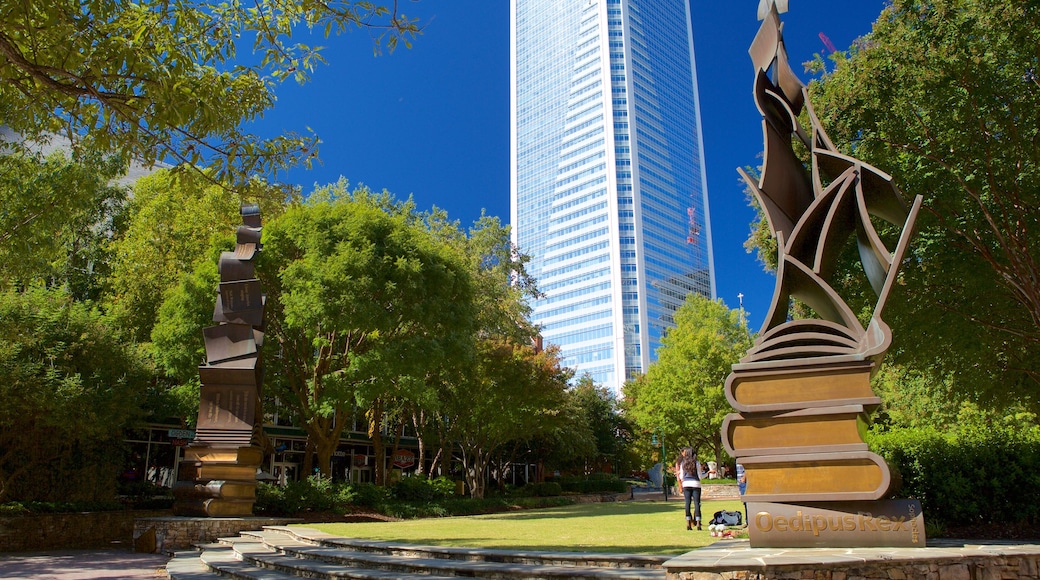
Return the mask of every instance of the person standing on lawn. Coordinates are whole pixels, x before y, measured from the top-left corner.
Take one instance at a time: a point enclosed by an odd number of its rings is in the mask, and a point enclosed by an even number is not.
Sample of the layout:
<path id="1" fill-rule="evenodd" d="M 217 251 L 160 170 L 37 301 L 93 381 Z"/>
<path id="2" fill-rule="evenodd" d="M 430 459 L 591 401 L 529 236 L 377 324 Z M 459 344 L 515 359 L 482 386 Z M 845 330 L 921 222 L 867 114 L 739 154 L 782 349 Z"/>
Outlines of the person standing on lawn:
<path id="1" fill-rule="evenodd" d="M 687 525 L 687 530 L 692 530 L 695 524 L 697 530 L 702 530 L 701 521 L 701 493 L 700 466 L 694 454 L 692 447 L 684 447 L 678 459 L 676 473 L 682 487 L 685 501 L 685 513 Z M 695 508 L 691 515 L 691 500 Z"/>
<path id="2" fill-rule="evenodd" d="M 736 474 L 739 492 L 744 508 L 744 521 L 748 522 L 747 504 L 744 500 L 744 496 L 747 488 L 747 478 L 744 466 L 738 462 L 736 465 Z"/>

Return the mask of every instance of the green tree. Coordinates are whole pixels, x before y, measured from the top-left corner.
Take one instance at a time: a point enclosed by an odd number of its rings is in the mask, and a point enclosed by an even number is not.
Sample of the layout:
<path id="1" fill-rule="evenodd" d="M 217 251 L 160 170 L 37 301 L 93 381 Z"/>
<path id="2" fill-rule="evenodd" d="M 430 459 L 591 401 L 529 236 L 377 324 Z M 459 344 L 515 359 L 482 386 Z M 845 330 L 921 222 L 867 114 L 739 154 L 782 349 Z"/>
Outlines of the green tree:
<path id="1" fill-rule="evenodd" d="M 466 348 L 475 332 L 471 275 L 461 255 L 432 235 L 410 203 L 395 202 L 388 194 L 376 195 L 363 188 L 348 193 L 345 181 L 312 193 L 307 202 L 290 208 L 286 213 L 265 226 L 258 273 L 268 297 L 267 308 L 269 361 L 280 376 L 267 383 L 274 395 L 294 412 L 316 453 L 322 473 L 329 474 L 330 457 L 356 408 L 367 410 L 374 445 L 381 446 L 385 411 L 397 408 L 399 401 L 416 399 L 429 368 L 437 368 L 452 349 Z M 380 482 L 385 467 L 376 462 Z"/>
<path id="2" fill-rule="evenodd" d="M 0 287 L 25 286 L 42 283 L 66 288 L 78 299 L 97 299 L 103 289 L 108 269 L 106 242 L 116 230 L 126 197 L 126 188 L 111 183 L 122 174 L 122 164 L 117 158 L 57 151 L 45 156 L 39 153 L 23 152 L 0 155 L 0 237 Z"/>
<path id="3" fill-rule="evenodd" d="M 583 472 L 587 474 L 596 471 L 613 471 L 622 460 L 627 448 L 631 430 L 626 419 L 620 413 L 620 404 L 608 389 L 596 385 L 590 376 L 586 375 L 579 379 L 569 392 L 570 397 L 578 408 L 581 416 L 588 427 L 593 443 L 593 452 L 582 457 Z"/>
<path id="4" fill-rule="evenodd" d="M 0 381 L 0 502 L 12 499 L 54 501 L 113 499 L 116 477 L 122 465 L 121 446 L 123 431 L 142 415 L 141 406 L 145 398 L 149 372 L 135 352 L 119 342 L 99 313 L 71 299 L 63 289 L 32 289 L 23 293 L 9 290 L 0 292 Z"/>
<path id="5" fill-rule="evenodd" d="M 299 198 L 297 194 L 256 181 L 236 194 L 198 174 L 177 169 L 163 169 L 141 178 L 133 185 L 133 197 L 128 208 L 125 228 L 109 246 L 112 258 L 110 288 L 106 302 L 128 337 L 146 343 L 158 318 L 158 312 L 167 291 L 174 287 L 201 262 L 215 264 L 220 250 L 226 250 L 242 220 L 240 210 L 242 202 L 260 204 L 263 220 L 271 220 L 281 213 L 285 204 Z"/>
<path id="6" fill-rule="evenodd" d="M 564 417 L 557 411 L 565 401 L 565 394 L 572 371 L 560 366 L 558 351 L 554 348 L 542 350 L 529 345 L 501 339 L 478 339 L 474 366 L 442 395 L 440 411 L 450 426 L 448 439 L 457 443 L 461 449 L 467 482 L 472 497 L 484 497 L 486 486 L 486 472 L 491 462 L 506 444 L 529 441 L 556 428 Z"/>
<path id="7" fill-rule="evenodd" d="M 526 272 L 527 256 L 519 252 L 511 243 L 509 227 L 502 225 L 497 217 L 482 215 L 464 234 L 457 222 L 450 222 L 443 211 L 435 209 L 424 216 L 426 225 L 436 238 L 462 254 L 474 285 L 473 302 L 476 319 L 476 332 L 469 337 L 467 348 L 457 348 L 447 353 L 441 367 L 429 367 L 425 379 L 426 387 L 421 397 L 409 401 L 412 422 L 419 437 L 420 459 L 425 458 L 427 448 L 437 443 L 431 466 L 433 472 L 441 471 L 450 460 L 455 443 L 448 434 L 454 427 L 441 410 L 444 401 L 451 400 L 457 383 L 466 380 L 474 368 L 478 340 L 509 340 L 521 345 L 534 342 L 536 330 L 530 322 L 528 299 L 536 293 L 534 281 Z"/>
<path id="8" fill-rule="evenodd" d="M 315 157 L 318 138 L 290 133 L 271 139 L 260 139 L 244 128 L 275 104 L 274 85 L 290 77 L 302 83 L 322 60 L 320 49 L 300 42 L 293 37 L 312 30 L 329 36 L 357 26 L 375 32 L 376 49 L 383 44 L 391 50 L 420 32 L 416 23 L 397 11 L 396 1 L 390 8 L 366 1 L 332 0 L 259 0 L 248 3 L 200 0 L 120 2 L 108 0 L 59 0 L 44 2 L 13 2 L 0 5 L 0 121 L 27 138 L 41 138 L 60 133 L 85 150 L 122 152 L 124 159 L 138 158 L 146 163 L 166 159 L 195 166 L 210 165 L 215 181 L 242 183 L 255 174 L 269 174 Z M 240 58 L 242 49 L 249 49 L 257 58 Z"/>
<path id="9" fill-rule="evenodd" d="M 714 301 L 692 293 L 675 314 L 675 327 L 669 330 L 663 338 L 657 361 L 650 366 L 646 374 L 625 384 L 624 389 L 627 417 L 646 432 L 660 431 L 669 449 L 678 450 L 680 446 L 691 446 L 700 453 L 707 451 L 720 463 L 724 458 L 721 437 L 721 426 L 725 415 L 732 411 L 724 393 L 724 384 L 733 364 L 738 362 L 752 345 L 753 338 L 742 321 L 740 310 L 729 310 L 721 300 Z"/>
<path id="10" fill-rule="evenodd" d="M 885 317 L 895 331 L 894 360 L 928 374 L 934 383 L 955 379 L 955 394 L 997 408 L 1018 400 L 1036 409 L 1040 384 L 1040 193 L 1040 86 L 1036 48 L 1040 43 L 1040 13 L 1032 3 L 1015 0 L 972 2 L 965 0 L 894 0 L 874 25 L 873 31 L 844 54 L 835 55 L 835 67 L 809 88 L 815 108 L 832 139 L 854 155 L 894 175 L 904 192 L 924 195 L 924 207 L 909 258 L 901 270 L 902 291 L 889 302 Z"/>

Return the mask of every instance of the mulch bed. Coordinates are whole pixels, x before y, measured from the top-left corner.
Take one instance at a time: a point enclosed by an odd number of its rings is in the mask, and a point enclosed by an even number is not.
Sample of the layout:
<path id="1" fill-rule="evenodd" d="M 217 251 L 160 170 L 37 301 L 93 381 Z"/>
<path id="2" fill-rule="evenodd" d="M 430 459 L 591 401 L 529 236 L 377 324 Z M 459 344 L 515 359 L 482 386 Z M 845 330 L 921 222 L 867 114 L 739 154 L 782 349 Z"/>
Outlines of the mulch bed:
<path id="1" fill-rule="evenodd" d="M 1040 540 L 1040 525 L 1030 524 L 970 524 L 958 526 L 947 525 L 946 531 L 941 537 L 956 539 L 997 540 L 1032 541 Z"/>

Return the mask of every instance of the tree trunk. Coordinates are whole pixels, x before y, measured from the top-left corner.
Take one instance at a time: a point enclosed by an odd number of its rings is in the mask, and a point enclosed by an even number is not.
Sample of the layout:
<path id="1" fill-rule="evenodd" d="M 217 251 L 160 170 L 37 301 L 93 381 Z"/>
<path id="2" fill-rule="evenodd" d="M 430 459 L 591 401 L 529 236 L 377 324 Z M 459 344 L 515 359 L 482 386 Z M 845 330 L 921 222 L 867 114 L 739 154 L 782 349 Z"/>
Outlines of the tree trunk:
<path id="1" fill-rule="evenodd" d="M 443 449 L 439 449 L 434 457 L 431 461 L 430 469 L 428 475 L 431 479 L 434 478 L 440 463 L 442 457 L 442 453 Z"/>
<path id="2" fill-rule="evenodd" d="M 411 415 L 413 426 L 415 430 L 418 444 L 416 475 L 422 475 L 426 474 L 425 464 L 426 446 L 422 428 L 425 416 L 425 411 L 413 407 Z"/>
<path id="3" fill-rule="evenodd" d="M 485 472 L 489 464 L 490 456 L 478 448 L 470 452 L 463 451 L 463 459 L 467 483 L 470 489 L 470 494 L 472 498 L 484 498 L 486 483 Z"/>
<path id="4" fill-rule="evenodd" d="M 308 435 L 305 446 L 305 450 L 303 462 L 300 475 L 298 474 L 301 480 L 304 479 L 310 475 L 313 469 L 313 455 L 312 451 L 316 446 L 313 441 L 315 439 L 319 439 L 324 435 L 322 434 L 308 430 Z"/>
<path id="5" fill-rule="evenodd" d="M 385 447 L 382 434 L 383 401 L 381 397 L 377 397 L 373 402 L 371 407 L 368 412 L 369 424 L 369 430 L 368 434 L 372 442 L 374 455 L 375 467 L 374 479 L 376 485 L 382 486 L 386 486 L 386 462 Z"/>
<path id="6" fill-rule="evenodd" d="M 395 457 L 400 449 L 400 442 L 403 436 L 404 426 L 403 415 L 400 420 L 399 420 L 392 447 L 392 451 L 390 455 L 391 459 Z M 388 469 L 394 469 L 395 467 L 392 461 Z"/>

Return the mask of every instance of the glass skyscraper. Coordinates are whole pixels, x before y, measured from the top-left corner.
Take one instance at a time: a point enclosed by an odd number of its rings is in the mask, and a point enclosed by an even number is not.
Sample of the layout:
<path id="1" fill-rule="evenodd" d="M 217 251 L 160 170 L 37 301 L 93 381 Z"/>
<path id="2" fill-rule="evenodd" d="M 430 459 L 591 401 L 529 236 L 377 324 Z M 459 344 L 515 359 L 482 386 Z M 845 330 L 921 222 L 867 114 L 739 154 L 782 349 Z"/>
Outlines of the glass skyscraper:
<path id="1" fill-rule="evenodd" d="M 673 324 L 673 314 L 690 292 L 715 297 L 714 275 L 689 0 L 511 0 L 511 183 L 511 218 L 514 242 L 532 258 L 529 269 L 544 296 L 534 302 L 534 321 L 541 325 L 544 342 L 561 346 L 564 364 L 617 392 L 625 380 L 644 372 L 654 357 L 664 330 Z"/>

